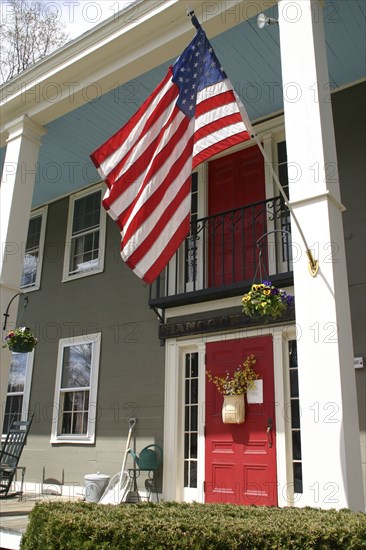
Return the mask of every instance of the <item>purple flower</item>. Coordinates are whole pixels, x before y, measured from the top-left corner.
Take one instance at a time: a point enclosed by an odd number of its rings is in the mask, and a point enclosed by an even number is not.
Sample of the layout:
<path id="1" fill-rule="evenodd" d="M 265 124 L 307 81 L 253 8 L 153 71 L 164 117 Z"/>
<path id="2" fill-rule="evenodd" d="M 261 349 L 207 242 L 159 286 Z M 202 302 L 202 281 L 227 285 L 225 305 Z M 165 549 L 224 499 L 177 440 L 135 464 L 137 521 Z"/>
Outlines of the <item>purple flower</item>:
<path id="1" fill-rule="evenodd" d="M 263 281 L 263 284 L 268 287 L 271 287 L 271 283 L 272 285 L 271 281 Z"/>

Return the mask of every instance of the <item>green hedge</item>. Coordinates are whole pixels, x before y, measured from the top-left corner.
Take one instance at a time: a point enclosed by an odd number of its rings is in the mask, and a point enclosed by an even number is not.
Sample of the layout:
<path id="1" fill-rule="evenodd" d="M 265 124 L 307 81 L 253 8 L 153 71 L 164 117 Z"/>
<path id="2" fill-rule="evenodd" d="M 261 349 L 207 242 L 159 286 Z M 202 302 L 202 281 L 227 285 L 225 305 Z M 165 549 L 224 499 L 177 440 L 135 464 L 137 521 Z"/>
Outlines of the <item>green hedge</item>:
<path id="1" fill-rule="evenodd" d="M 277 508 L 249 507 L 220 504 L 181 504 L 177 503 L 143 504 L 109 506 L 80 502 L 38 503 L 31 513 L 28 528 L 21 542 L 21 550 L 89 549 L 94 550 L 126 549 L 130 550 L 189 549 L 220 549 L 224 550 L 239 549 L 261 550 L 266 549 L 324 549 L 357 550 L 366 549 L 366 515 L 345 510 L 324 510 L 309 508 Z"/>

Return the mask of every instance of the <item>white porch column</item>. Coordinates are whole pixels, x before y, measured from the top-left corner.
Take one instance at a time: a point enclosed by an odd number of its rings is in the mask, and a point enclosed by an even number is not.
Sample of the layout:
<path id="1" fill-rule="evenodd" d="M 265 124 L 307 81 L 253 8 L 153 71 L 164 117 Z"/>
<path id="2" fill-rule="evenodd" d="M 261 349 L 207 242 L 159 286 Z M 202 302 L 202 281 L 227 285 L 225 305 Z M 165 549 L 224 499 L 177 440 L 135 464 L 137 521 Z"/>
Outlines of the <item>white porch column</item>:
<path id="1" fill-rule="evenodd" d="M 0 190 L 1 224 L 0 234 L 1 246 L 0 298 L 1 308 L 1 322 L 2 342 L 6 334 L 3 330 L 4 320 L 4 314 L 10 301 L 18 291 L 22 272 L 22 266 L 35 180 L 35 174 L 41 138 L 47 132 L 27 116 L 22 116 L 7 127 L 9 134 Z M 0 425 L 1 431 L 3 426 L 3 417 L 6 399 L 10 359 L 10 351 L 1 347 L 1 361 L 0 376 L 1 390 Z M 18 298 L 16 298 L 11 305 L 6 330 L 15 326 Z"/>
<path id="2" fill-rule="evenodd" d="M 325 508 L 348 508 L 364 511 L 357 404 L 353 360 L 353 348 L 343 230 L 334 131 L 331 105 L 322 13 L 322 4 L 316 0 L 279 0 L 279 15 L 285 120 L 288 159 L 297 169 L 290 168 L 290 200 L 308 243 L 319 260 L 319 273 L 314 279 L 309 275 L 304 247 L 296 226 L 292 222 L 293 242 L 301 246 L 304 252 L 294 266 L 294 276 L 296 300 L 296 318 L 298 330 L 298 353 L 303 481 L 303 496 L 297 501 L 300 506 L 308 505 Z"/>

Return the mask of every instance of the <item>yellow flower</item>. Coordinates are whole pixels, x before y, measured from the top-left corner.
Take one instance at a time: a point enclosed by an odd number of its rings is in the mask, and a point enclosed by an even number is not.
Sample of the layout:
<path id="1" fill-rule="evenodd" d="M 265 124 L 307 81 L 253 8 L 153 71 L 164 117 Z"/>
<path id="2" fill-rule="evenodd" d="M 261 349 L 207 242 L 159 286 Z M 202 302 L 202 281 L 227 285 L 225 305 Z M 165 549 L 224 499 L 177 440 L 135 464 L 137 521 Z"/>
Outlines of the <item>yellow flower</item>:
<path id="1" fill-rule="evenodd" d="M 263 289 L 263 294 L 268 295 L 272 292 L 268 289 Z"/>

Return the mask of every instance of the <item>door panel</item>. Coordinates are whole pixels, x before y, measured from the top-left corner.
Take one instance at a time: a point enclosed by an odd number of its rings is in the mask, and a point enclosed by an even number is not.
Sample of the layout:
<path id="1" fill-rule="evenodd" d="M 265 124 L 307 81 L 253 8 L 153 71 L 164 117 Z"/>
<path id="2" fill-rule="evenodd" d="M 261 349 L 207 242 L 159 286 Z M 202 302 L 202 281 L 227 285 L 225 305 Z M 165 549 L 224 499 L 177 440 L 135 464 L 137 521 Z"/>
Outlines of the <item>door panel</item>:
<path id="1" fill-rule="evenodd" d="M 221 412 L 223 398 L 214 385 L 206 379 L 205 434 L 205 502 L 224 502 L 248 505 L 277 505 L 276 442 L 273 355 L 272 336 L 263 337 L 240 339 L 209 343 L 206 346 L 207 369 L 215 375 L 222 375 L 228 370 L 232 371 L 252 353 L 256 356 L 257 362 L 255 368 L 263 382 L 263 404 L 245 404 L 246 416 L 245 423 L 238 425 L 222 423 Z M 267 428 L 271 424 L 271 431 L 267 435 Z"/>
<path id="2" fill-rule="evenodd" d="M 218 159 L 209 163 L 208 174 L 208 215 L 212 216 L 227 212 L 224 216 L 217 216 L 209 221 L 208 233 L 209 237 L 209 286 L 218 286 L 251 279 L 254 275 L 257 262 L 256 240 L 266 232 L 266 214 L 263 205 L 242 209 L 235 212 L 230 211 L 250 204 L 265 200 L 265 185 L 263 157 L 257 145 Z"/>

